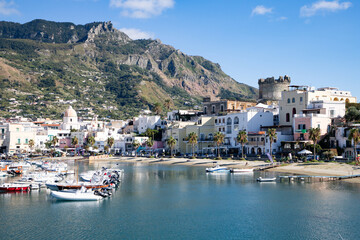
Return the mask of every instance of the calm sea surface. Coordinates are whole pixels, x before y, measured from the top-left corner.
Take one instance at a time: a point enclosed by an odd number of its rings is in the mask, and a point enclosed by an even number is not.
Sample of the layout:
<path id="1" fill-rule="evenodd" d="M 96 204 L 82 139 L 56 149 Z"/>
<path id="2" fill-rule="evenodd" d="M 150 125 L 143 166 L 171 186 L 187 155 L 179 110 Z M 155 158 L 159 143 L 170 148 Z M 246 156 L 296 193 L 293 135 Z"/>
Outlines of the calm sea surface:
<path id="1" fill-rule="evenodd" d="M 275 176 L 277 173 L 233 174 L 206 174 L 203 167 L 194 167 L 119 163 L 106 163 L 91 165 L 85 162 L 79 162 L 80 172 L 104 166 L 116 166 L 124 169 L 125 173 L 122 183 L 112 198 L 97 202 L 58 202 L 51 199 L 45 190 L 11 194 L 0 194 L 0 239 L 201 239 L 360 239 L 360 185 L 339 182 L 327 183 L 258 183 L 254 180 L 259 176 Z"/>

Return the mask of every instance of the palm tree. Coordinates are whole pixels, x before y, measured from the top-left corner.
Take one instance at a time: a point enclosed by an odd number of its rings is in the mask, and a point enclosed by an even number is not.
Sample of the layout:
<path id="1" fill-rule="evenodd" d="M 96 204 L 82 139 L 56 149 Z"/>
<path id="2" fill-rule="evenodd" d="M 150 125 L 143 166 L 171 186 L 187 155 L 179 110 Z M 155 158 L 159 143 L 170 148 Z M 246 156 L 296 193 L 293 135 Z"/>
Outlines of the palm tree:
<path id="1" fill-rule="evenodd" d="M 277 135 L 276 130 L 275 128 L 271 128 L 267 130 L 266 136 L 269 140 L 270 146 L 270 154 L 272 157 L 272 143 L 275 142 L 273 141 L 277 139 Z"/>
<path id="2" fill-rule="evenodd" d="M 34 147 L 35 143 L 33 139 L 30 139 L 28 143 L 28 145 L 31 151 L 32 151 L 33 147 Z"/>
<path id="3" fill-rule="evenodd" d="M 164 103 L 164 105 L 169 112 L 171 105 L 171 100 L 170 99 L 166 99 Z"/>
<path id="4" fill-rule="evenodd" d="M 155 110 L 156 115 L 158 115 L 162 112 L 162 108 L 161 104 L 157 102 L 156 104 L 155 102 L 154 108 L 154 112 Z"/>
<path id="5" fill-rule="evenodd" d="M 77 146 L 79 142 L 78 138 L 75 136 L 72 138 L 72 144 L 75 148 L 75 154 L 77 154 L 76 151 Z"/>
<path id="6" fill-rule="evenodd" d="M 54 136 L 51 142 L 54 147 L 55 150 L 55 147 L 59 140 L 58 139 L 56 136 Z"/>
<path id="7" fill-rule="evenodd" d="M 176 143 L 176 139 L 174 139 L 171 135 L 170 138 L 167 139 L 167 144 L 170 148 L 170 156 L 172 157 L 173 155 L 172 154 L 174 146 L 175 148 Z"/>
<path id="8" fill-rule="evenodd" d="M 247 136 L 247 134 L 245 130 L 241 130 L 241 132 L 240 130 L 236 138 L 236 141 L 241 144 L 242 159 L 243 157 L 244 159 L 244 143 L 245 145 L 248 141 Z"/>
<path id="9" fill-rule="evenodd" d="M 113 137 L 109 137 L 107 140 L 107 145 L 108 145 L 110 149 L 110 153 L 111 153 L 111 149 L 114 144 L 114 138 Z"/>
<path id="10" fill-rule="evenodd" d="M 316 147 L 318 140 L 319 142 L 321 131 L 320 133 L 320 128 L 310 128 L 309 133 L 309 137 L 313 142 L 314 146 L 313 151 L 314 149 L 314 160 L 316 160 Z"/>
<path id="11" fill-rule="evenodd" d="M 192 146 L 192 155 L 194 158 L 194 148 L 198 141 L 198 139 L 197 141 L 198 137 L 196 133 L 195 132 L 191 132 L 188 137 L 188 141 Z"/>
<path id="12" fill-rule="evenodd" d="M 354 128 L 350 130 L 350 133 L 348 139 L 351 141 L 353 141 L 354 147 L 354 157 L 357 164 L 358 164 L 357 154 L 356 147 L 360 141 L 360 134 L 359 129 L 355 128 Z"/>
<path id="13" fill-rule="evenodd" d="M 140 146 L 140 143 L 136 140 L 132 142 L 134 143 L 132 144 L 134 149 L 135 149 L 135 156 L 137 156 L 137 150 Z"/>
<path id="14" fill-rule="evenodd" d="M 72 139 L 72 144 L 76 149 L 76 145 L 77 146 L 79 142 L 77 137 L 75 135 Z"/>
<path id="15" fill-rule="evenodd" d="M 214 143 L 217 145 L 218 151 L 217 150 L 218 154 L 218 158 L 220 158 L 220 145 L 223 144 L 225 136 L 224 134 L 220 132 L 216 132 L 213 138 Z"/>
<path id="16" fill-rule="evenodd" d="M 154 142 L 152 138 L 151 137 L 147 139 L 146 144 L 151 150 L 150 149 L 151 153 L 151 157 L 152 155 L 152 148 L 154 144 Z"/>
<path id="17" fill-rule="evenodd" d="M 94 136 L 88 136 L 87 141 L 88 145 L 89 144 L 92 148 L 95 143 L 95 139 Z"/>

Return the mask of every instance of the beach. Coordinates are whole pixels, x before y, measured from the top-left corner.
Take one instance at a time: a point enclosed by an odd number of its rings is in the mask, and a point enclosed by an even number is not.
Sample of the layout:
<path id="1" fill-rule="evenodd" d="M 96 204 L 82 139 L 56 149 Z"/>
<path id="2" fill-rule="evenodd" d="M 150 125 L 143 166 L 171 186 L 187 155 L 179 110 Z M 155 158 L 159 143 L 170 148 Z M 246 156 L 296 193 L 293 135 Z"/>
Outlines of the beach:
<path id="1" fill-rule="evenodd" d="M 123 162 L 130 162 L 134 163 L 138 162 L 150 164 L 180 165 L 193 166 L 211 167 L 217 164 L 231 168 L 257 168 L 267 163 L 264 161 L 257 161 L 235 160 L 225 159 L 221 160 L 207 159 L 172 158 L 161 158 L 133 157 L 109 157 L 111 158 L 96 160 L 101 161 L 107 160 Z M 338 176 L 355 175 L 360 174 L 360 167 L 343 163 L 335 163 L 326 162 L 322 163 L 296 163 L 284 164 L 275 168 L 265 170 L 268 171 L 281 172 L 283 173 L 299 175 L 322 176 Z M 354 178 L 352 179 L 340 180 L 353 183 L 360 183 L 360 178 Z"/>

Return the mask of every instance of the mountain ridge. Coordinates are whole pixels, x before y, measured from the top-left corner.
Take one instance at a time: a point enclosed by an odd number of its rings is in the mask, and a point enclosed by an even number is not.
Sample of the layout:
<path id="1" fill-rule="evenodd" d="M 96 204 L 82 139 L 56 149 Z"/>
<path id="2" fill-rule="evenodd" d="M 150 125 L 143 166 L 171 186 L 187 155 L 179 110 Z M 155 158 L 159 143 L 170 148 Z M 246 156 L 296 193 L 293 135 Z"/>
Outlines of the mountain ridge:
<path id="1" fill-rule="evenodd" d="M 114 117 L 130 117 L 136 115 L 143 108 L 153 108 L 156 102 L 162 102 L 166 99 L 170 99 L 174 108 L 198 106 L 202 97 L 210 96 L 215 98 L 231 96 L 236 99 L 255 100 L 257 93 L 257 89 L 237 82 L 222 71 L 220 66 L 200 56 L 189 56 L 171 46 L 152 39 L 132 40 L 124 33 L 114 28 L 111 22 L 96 22 L 83 25 L 76 25 L 72 23 L 59 23 L 42 20 L 34 20 L 28 23 L 22 24 L 0 21 L 0 56 L 3 67 L 7 65 L 19 72 L 8 77 L 0 75 L 0 80 L 11 86 L 13 90 L 27 92 L 20 86 L 12 86 L 12 79 L 25 79 L 31 86 L 27 94 L 48 94 L 55 91 L 52 95 L 57 96 L 50 103 L 57 99 L 68 100 L 75 100 L 81 109 L 93 107 L 93 114 Z M 0 110 L 1 115 L 9 115 L 7 106 L 1 101 Z M 96 104 L 114 107 L 106 110 L 97 108 Z M 46 111 L 46 115 L 59 116 L 59 112 L 54 109 L 53 113 Z M 86 94 L 92 94 L 97 100 L 86 100 Z M 22 102 L 22 112 L 31 114 Z M 8 96 L 8 91 L 1 88 L 1 95 Z M 153 89 L 154 93 L 149 93 L 148 88 Z M 35 105 L 42 101 L 37 101 Z"/>

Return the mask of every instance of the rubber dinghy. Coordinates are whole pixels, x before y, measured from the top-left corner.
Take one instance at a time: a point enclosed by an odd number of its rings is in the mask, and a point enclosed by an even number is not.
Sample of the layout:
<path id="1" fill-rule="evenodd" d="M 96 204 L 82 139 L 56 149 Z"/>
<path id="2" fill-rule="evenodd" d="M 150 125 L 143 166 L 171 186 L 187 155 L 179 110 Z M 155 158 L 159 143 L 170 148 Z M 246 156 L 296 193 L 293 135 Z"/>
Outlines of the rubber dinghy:
<path id="1" fill-rule="evenodd" d="M 56 191 L 52 191 L 50 195 L 58 200 L 67 201 L 98 201 L 102 199 L 103 199 L 103 197 L 99 195 L 96 195 L 94 191 L 90 190 L 85 189 L 87 188 L 83 188 L 79 190 L 72 190 Z"/>

